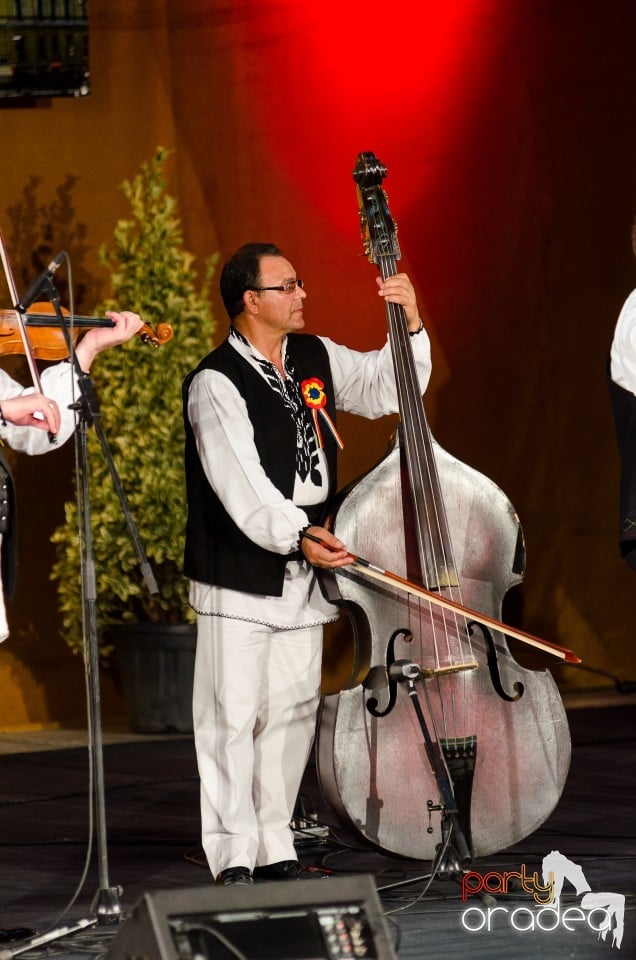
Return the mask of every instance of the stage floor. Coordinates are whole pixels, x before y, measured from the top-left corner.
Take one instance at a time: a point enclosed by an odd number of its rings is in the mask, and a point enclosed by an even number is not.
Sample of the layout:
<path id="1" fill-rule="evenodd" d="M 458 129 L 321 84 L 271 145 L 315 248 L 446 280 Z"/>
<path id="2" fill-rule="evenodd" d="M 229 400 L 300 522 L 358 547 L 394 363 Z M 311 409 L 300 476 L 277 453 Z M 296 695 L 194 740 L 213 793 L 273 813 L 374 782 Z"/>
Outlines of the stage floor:
<path id="1" fill-rule="evenodd" d="M 104 735 L 105 798 L 107 834 L 100 871 L 94 843 L 85 881 L 81 882 L 91 833 L 88 753 L 80 733 L 0 734 L 0 929 L 26 928 L 40 932 L 91 917 L 91 904 L 105 877 L 112 888 L 120 888 L 121 922 L 112 926 L 101 924 L 25 951 L 25 941 L 0 944 L 0 960 L 10 957 L 64 960 L 103 957 L 143 893 L 209 886 L 210 878 L 199 843 L 198 781 L 192 739 L 187 736 L 139 738 L 118 732 Z M 594 929 L 607 914 L 583 909 L 580 890 L 565 882 L 556 925 L 554 912 L 539 925 L 531 896 L 518 894 L 498 900 L 499 913 L 490 915 L 480 899 L 463 902 L 459 883 L 435 880 L 427 892 L 425 877 L 430 864 L 344 847 L 320 828 L 307 837 L 297 834 L 298 858 L 308 863 L 327 865 L 338 876 L 372 875 L 378 891 L 389 936 L 399 960 L 482 958 L 569 958 L 636 957 L 636 828 L 636 705 L 631 698 L 608 704 L 568 709 L 573 745 L 572 767 L 560 804 L 543 826 L 516 847 L 473 863 L 473 870 L 494 885 L 503 872 L 540 871 L 543 857 L 555 850 L 581 868 L 592 894 L 608 894 L 597 901 L 611 903 L 620 922 L 620 901 L 624 895 L 624 927 L 619 948 L 615 930 L 602 939 Z"/>

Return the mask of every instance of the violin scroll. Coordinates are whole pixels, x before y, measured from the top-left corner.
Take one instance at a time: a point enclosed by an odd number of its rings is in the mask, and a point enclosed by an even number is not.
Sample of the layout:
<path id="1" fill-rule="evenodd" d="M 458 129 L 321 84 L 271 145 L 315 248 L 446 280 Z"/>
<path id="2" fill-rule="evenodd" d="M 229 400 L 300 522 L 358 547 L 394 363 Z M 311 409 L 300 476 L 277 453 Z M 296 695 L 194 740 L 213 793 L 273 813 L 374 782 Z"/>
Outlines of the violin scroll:
<path id="1" fill-rule="evenodd" d="M 167 323 L 158 323 L 155 330 L 149 324 L 144 323 L 138 334 L 143 343 L 147 343 L 156 348 L 168 342 L 173 336 L 173 328 Z"/>

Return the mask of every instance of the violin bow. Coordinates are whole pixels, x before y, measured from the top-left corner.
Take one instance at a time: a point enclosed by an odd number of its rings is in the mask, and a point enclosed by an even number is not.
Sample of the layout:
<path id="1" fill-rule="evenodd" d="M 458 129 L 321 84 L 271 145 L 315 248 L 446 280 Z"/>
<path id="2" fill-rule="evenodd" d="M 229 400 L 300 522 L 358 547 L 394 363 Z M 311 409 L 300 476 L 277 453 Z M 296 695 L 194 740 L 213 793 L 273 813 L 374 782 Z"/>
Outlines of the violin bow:
<path id="1" fill-rule="evenodd" d="M 441 596 L 392 572 L 382 569 L 368 560 L 350 553 L 353 561 L 346 567 L 370 578 L 392 586 L 403 592 L 420 598 L 449 611 L 476 622 L 485 627 L 494 629 L 521 642 L 570 664 L 581 664 L 581 659 L 568 648 L 562 647 L 505 624 L 485 614 L 477 612 L 454 601 Z M 319 544 L 327 549 L 331 549 L 326 542 L 303 530 L 301 536 Z"/>
<path id="2" fill-rule="evenodd" d="M 5 241 L 1 229 L 0 231 L 0 257 L 2 261 L 3 268 L 13 307 L 18 317 L 18 323 L 25 350 L 25 355 L 29 368 L 34 387 L 42 393 L 38 371 L 32 356 L 30 346 L 24 325 L 24 321 L 23 314 L 19 306 L 19 299 L 17 289 L 8 258 Z"/>
<path id="3" fill-rule="evenodd" d="M 38 393 L 42 393 L 42 388 L 40 378 L 25 327 L 23 312 L 20 307 L 17 289 L 9 261 L 3 234 L 0 229 L 0 256 L 14 311 L 18 319 L 18 325 L 23 343 L 25 356 L 34 388 Z M 49 443 L 56 443 L 56 436 L 48 431 Z"/>

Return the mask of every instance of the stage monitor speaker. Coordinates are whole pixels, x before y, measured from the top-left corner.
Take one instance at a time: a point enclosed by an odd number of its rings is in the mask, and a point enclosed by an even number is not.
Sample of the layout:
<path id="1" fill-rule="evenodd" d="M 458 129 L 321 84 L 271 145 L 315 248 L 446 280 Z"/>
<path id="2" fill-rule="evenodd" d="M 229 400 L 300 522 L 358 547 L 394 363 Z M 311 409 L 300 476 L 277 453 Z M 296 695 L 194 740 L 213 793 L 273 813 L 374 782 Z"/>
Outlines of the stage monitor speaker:
<path id="1" fill-rule="evenodd" d="M 371 875 L 312 880 L 271 882 L 252 885 L 208 886 L 146 893 L 134 906 L 129 919 L 125 920 L 106 953 L 105 960 L 224 960 L 337 960 L 341 958 L 367 958 L 371 960 L 396 960 L 380 902 Z"/>

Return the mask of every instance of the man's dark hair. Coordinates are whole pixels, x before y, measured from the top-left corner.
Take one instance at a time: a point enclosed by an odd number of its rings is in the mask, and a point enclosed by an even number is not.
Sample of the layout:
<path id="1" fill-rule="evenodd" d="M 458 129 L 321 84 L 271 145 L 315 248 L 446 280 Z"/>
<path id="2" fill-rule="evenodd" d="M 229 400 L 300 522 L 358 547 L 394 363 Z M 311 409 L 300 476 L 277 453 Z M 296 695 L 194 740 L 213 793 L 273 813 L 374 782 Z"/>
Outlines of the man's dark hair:
<path id="1" fill-rule="evenodd" d="M 244 310 L 243 296 L 246 291 L 258 289 L 261 283 L 260 272 L 260 259 L 266 256 L 283 257 L 282 251 L 276 245 L 265 243 L 250 243 L 242 246 L 226 263 L 223 268 L 220 279 L 220 290 L 224 305 L 231 322 Z"/>

